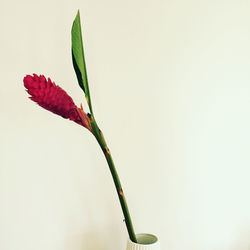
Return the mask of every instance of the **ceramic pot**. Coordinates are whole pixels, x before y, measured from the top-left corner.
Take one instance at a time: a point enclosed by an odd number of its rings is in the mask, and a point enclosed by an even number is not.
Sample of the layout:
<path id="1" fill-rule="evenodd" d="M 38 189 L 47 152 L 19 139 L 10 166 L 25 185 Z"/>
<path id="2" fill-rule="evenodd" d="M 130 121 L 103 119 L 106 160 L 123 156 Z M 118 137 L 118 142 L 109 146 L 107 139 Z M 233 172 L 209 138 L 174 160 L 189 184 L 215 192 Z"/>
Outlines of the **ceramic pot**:
<path id="1" fill-rule="evenodd" d="M 139 243 L 134 243 L 129 238 L 127 242 L 127 246 L 126 250 L 160 250 L 160 243 L 158 239 L 155 235 L 149 234 L 138 234 L 136 235 L 137 241 Z"/>

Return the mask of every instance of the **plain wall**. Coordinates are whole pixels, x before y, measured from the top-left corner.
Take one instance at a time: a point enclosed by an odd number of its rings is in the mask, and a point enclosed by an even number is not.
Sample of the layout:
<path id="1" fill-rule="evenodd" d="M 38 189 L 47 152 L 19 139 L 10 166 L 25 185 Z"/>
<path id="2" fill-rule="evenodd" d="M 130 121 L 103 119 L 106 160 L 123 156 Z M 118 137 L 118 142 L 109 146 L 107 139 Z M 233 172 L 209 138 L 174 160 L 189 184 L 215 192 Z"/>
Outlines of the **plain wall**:
<path id="1" fill-rule="evenodd" d="M 85 100 L 77 82 L 71 60 L 71 25 L 79 8 L 81 13 L 86 60 L 93 106 L 97 121 L 103 131 L 117 167 L 128 203 L 136 232 L 155 233 L 162 243 L 162 250 L 250 250 L 250 40 L 250 2 L 242 0 L 219 0 L 215 1 L 185 0 L 129 0 L 125 1 L 115 0 L 30 1 L 2 0 L 0 9 L 1 45 L 1 55 L 0 128 L 1 132 L 0 153 L 0 250 L 125 250 L 127 234 L 119 203 L 105 159 L 94 137 L 85 129 L 74 123 L 48 112 L 29 100 L 21 79 L 27 74 L 38 73 L 49 77 L 68 92 L 78 105 Z"/>

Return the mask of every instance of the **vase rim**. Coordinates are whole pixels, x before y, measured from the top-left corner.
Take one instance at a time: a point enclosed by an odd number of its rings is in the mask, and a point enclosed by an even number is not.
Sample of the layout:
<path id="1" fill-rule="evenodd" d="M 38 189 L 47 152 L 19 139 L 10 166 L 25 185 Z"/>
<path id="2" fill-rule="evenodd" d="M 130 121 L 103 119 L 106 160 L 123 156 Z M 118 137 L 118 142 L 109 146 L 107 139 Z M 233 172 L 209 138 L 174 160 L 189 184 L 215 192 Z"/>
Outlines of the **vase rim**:
<path id="1" fill-rule="evenodd" d="M 131 239 L 129 239 L 130 243 L 137 245 L 153 245 L 158 243 L 159 242 L 157 237 L 153 234 L 145 233 L 138 233 L 140 234 L 136 234 L 137 242 L 137 243 L 131 241 Z"/>

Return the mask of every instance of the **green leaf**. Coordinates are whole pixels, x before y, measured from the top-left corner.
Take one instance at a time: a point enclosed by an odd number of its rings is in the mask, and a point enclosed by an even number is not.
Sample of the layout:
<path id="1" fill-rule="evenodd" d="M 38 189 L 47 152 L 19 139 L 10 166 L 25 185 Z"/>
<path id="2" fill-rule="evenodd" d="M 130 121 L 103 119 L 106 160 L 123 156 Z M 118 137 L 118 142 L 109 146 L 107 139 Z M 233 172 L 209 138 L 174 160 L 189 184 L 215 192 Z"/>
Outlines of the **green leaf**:
<path id="1" fill-rule="evenodd" d="M 71 32 L 72 50 L 72 57 L 73 65 L 78 81 L 79 84 L 83 91 L 84 91 L 86 99 L 90 109 L 91 114 L 92 113 L 92 109 L 90 96 L 88 84 L 87 74 L 85 61 L 83 45 L 81 27 L 80 16 L 79 9 L 73 23 Z"/>

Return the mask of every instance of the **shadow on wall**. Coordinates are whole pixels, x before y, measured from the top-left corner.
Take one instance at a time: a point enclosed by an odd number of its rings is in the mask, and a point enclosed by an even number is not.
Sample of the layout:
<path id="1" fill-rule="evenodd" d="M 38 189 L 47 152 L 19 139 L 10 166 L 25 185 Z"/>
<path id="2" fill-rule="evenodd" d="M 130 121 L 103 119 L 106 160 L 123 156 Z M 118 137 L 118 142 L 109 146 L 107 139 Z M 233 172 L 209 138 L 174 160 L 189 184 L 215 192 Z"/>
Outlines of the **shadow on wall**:
<path id="1" fill-rule="evenodd" d="M 64 249 L 65 250 L 109 250 L 110 248 L 110 244 L 106 239 L 105 241 L 105 237 L 101 237 L 100 233 L 94 232 L 89 232 L 82 235 L 75 235 L 67 239 Z"/>
<path id="2" fill-rule="evenodd" d="M 230 249 L 231 250 L 250 250 L 250 227 L 246 228 L 248 229 L 244 229 L 240 231 L 239 232 L 238 237 L 236 237 L 232 246 Z"/>

